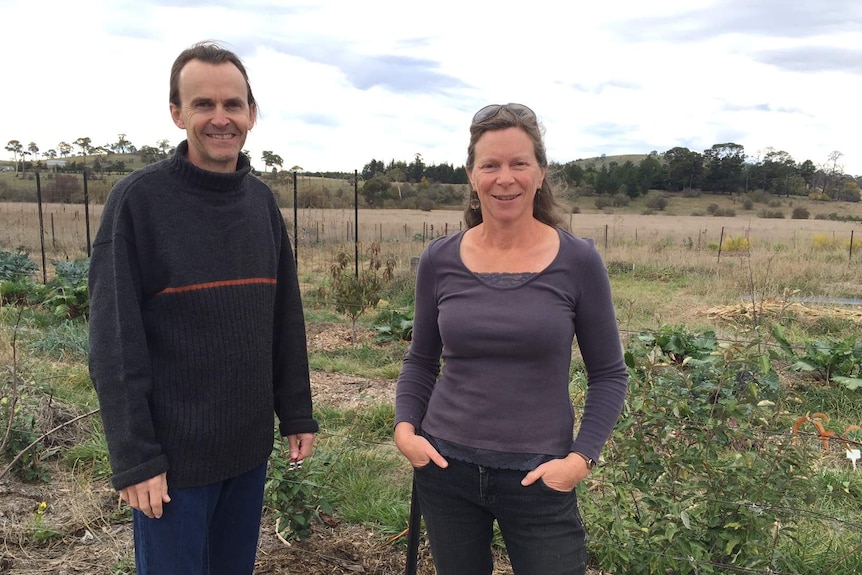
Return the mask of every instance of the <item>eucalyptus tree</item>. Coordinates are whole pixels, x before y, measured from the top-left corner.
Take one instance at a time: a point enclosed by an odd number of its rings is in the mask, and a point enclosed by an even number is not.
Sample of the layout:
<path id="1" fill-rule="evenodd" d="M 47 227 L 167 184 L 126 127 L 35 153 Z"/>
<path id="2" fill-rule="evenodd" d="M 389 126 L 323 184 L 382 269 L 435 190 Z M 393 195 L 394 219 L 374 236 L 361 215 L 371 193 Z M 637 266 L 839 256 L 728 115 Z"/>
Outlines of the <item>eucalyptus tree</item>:
<path id="1" fill-rule="evenodd" d="M 12 152 L 15 166 L 15 171 L 17 175 L 18 169 L 18 157 L 23 153 L 23 147 L 19 140 L 10 140 L 5 147 L 6 150 Z"/>
<path id="2" fill-rule="evenodd" d="M 262 154 L 262 159 L 267 168 L 270 168 L 277 165 L 280 169 L 283 165 L 283 159 L 277 154 L 271 151 L 264 150 Z"/>
<path id="3" fill-rule="evenodd" d="M 91 145 L 91 137 L 80 137 L 75 140 L 74 145 L 79 147 L 81 150 L 80 156 L 84 157 L 90 151 Z"/>
<path id="4" fill-rule="evenodd" d="M 703 153 L 705 174 L 704 189 L 718 193 L 732 194 L 740 190 L 744 182 L 744 174 L 745 154 L 743 146 L 735 143 L 723 143 L 714 145 Z"/>
<path id="5" fill-rule="evenodd" d="M 703 156 L 699 153 L 684 147 L 674 147 L 662 154 L 666 170 L 666 190 L 671 191 L 682 191 L 686 189 L 698 188 L 701 184 L 703 169 Z"/>
<path id="6" fill-rule="evenodd" d="M 161 158 L 167 158 L 171 151 L 172 147 L 168 139 L 162 139 L 157 141 L 157 147 L 161 154 Z"/>
<path id="7" fill-rule="evenodd" d="M 118 153 L 123 154 L 127 153 L 127 152 L 131 146 L 131 142 L 126 138 L 126 134 L 119 133 L 117 142 L 111 145 L 111 149 L 112 149 Z"/>

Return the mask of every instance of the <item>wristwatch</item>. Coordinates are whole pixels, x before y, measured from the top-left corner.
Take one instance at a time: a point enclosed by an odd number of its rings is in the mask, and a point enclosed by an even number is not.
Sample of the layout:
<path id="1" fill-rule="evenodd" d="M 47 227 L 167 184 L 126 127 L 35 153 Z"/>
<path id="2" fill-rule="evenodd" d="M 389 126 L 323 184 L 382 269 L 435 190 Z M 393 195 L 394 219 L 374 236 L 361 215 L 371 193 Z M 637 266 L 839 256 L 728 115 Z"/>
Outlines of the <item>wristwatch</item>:
<path id="1" fill-rule="evenodd" d="M 572 452 L 579 456 L 586 462 L 588 469 L 592 470 L 592 469 L 596 467 L 597 463 L 596 461 L 582 453 L 578 452 Z"/>

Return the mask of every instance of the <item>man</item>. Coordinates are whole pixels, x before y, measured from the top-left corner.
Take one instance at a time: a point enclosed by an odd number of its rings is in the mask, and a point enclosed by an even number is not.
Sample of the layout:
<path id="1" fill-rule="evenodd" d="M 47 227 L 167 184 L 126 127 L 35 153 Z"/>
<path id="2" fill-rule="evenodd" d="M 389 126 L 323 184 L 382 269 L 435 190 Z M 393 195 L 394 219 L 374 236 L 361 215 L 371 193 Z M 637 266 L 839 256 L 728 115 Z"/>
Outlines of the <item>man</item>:
<path id="1" fill-rule="evenodd" d="M 267 461 L 273 446 L 274 413 L 278 416 L 280 433 L 288 439 L 292 462 L 309 457 L 318 427 L 312 413 L 304 319 L 295 265 L 285 226 L 270 189 L 250 173 L 250 162 L 241 150 L 258 112 L 244 66 L 236 55 L 212 43 L 199 43 L 179 54 L 170 75 L 170 109 L 173 122 L 187 134 L 173 157 L 130 174 L 115 186 L 106 203 L 91 260 L 90 372 L 98 394 L 113 473 L 112 484 L 133 509 L 137 575 L 252 574 L 259 532 Z"/>

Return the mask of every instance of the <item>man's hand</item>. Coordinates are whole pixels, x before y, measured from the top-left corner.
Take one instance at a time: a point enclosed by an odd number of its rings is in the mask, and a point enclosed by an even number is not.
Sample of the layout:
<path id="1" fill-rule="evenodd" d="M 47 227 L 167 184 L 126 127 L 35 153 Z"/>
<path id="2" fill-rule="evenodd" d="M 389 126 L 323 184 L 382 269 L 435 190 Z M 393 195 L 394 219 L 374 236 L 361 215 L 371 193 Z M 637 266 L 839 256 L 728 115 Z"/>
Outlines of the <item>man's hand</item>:
<path id="1" fill-rule="evenodd" d="M 150 518 L 160 518 L 163 514 L 163 505 L 171 501 L 167 491 L 167 486 L 166 473 L 164 473 L 140 483 L 124 488 L 120 492 L 122 500 L 128 504 L 133 508 L 140 511 Z"/>
<path id="2" fill-rule="evenodd" d="M 291 462 L 299 462 L 311 455 L 313 445 L 316 435 L 313 433 L 301 433 L 287 436 L 289 447 L 289 457 Z"/>

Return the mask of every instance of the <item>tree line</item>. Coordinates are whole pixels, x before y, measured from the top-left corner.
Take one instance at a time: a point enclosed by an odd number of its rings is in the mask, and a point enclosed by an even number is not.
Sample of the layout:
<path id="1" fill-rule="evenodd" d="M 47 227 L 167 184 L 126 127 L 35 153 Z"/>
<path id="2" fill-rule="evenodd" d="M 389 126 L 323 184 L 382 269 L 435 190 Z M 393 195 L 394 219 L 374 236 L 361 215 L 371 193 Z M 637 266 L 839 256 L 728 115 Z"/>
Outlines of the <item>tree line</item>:
<path id="1" fill-rule="evenodd" d="M 651 189 L 671 192 L 700 191 L 721 194 L 744 193 L 756 189 L 782 196 L 808 196 L 814 199 L 827 200 L 860 201 L 860 187 L 862 176 L 855 178 L 844 174 L 839 151 L 833 151 L 820 167 L 810 160 L 797 163 L 789 153 L 769 148 L 755 158 L 746 155 L 744 147 L 734 142 L 714 145 L 701 153 L 682 147 L 674 147 L 662 153 L 653 150 L 637 163 L 630 161 L 620 162 L 610 159 L 577 160 L 564 163 L 551 163 L 551 172 L 562 180 L 566 192 L 587 195 L 623 195 L 630 199 L 646 194 Z M 421 154 L 416 154 L 412 163 L 392 161 L 388 164 L 374 159 L 363 167 L 361 175 L 367 188 L 366 199 L 372 206 L 394 198 L 400 183 L 464 184 L 468 182 L 465 168 L 447 164 L 427 166 L 423 163 Z"/>
<path id="2" fill-rule="evenodd" d="M 744 193 L 755 189 L 782 196 L 808 196 L 814 199 L 829 200 L 860 201 L 860 185 L 862 177 L 854 178 L 843 173 L 840 151 L 833 151 L 824 164 L 817 166 L 810 159 L 797 163 L 788 152 L 771 149 L 765 150 L 762 156 L 754 158 L 745 155 L 744 146 L 734 143 L 715 144 L 701 154 L 684 147 L 675 147 L 663 153 L 653 151 L 636 164 L 630 161 L 623 163 L 591 161 L 584 165 L 583 161 L 570 162 L 560 166 L 566 181 L 570 184 L 598 194 L 622 194 L 633 199 L 651 190 L 678 192 L 693 190 L 722 194 Z"/>
<path id="3" fill-rule="evenodd" d="M 652 190 L 675 192 L 694 190 L 722 194 L 742 193 L 756 189 L 779 195 L 809 196 L 815 199 L 859 201 L 862 176 L 856 178 L 844 174 L 840 151 L 833 151 L 824 163 L 818 165 L 809 159 L 797 163 L 788 152 L 768 148 L 757 157 L 747 156 L 742 145 L 731 142 L 716 144 L 700 153 L 681 146 L 662 152 L 652 151 L 637 162 L 620 162 L 603 158 L 551 164 L 551 173 L 560 177 L 566 188 L 587 194 L 620 195 L 635 198 Z M 16 171 L 43 168 L 40 158 L 69 158 L 77 147 L 82 162 L 71 161 L 57 171 L 80 171 L 87 169 L 85 157 L 96 156 L 89 168 L 94 171 L 118 172 L 131 171 L 123 160 L 110 158 L 112 154 L 134 154 L 146 165 L 170 156 L 175 150 L 165 138 L 153 146 L 145 145 L 138 148 L 121 133 L 116 142 L 94 147 L 90 137 L 80 137 L 70 143 L 64 141 L 43 153 L 34 141 L 25 146 L 18 140 L 10 140 L 4 148 L 13 155 Z M 448 164 L 426 164 L 418 152 L 411 162 L 392 159 L 388 163 L 374 159 L 364 165 L 359 175 L 363 184 L 363 195 L 368 205 L 378 207 L 403 197 L 403 187 L 408 184 L 427 188 L 432 184 L 468 184 L 465 167 Z M 267 171 L 276 174 L 285 165 L 282 157 L 273 151 L 265 150 L 260 158 Z M 325 172 L 318 176 L 353 180 L 353 174 L 342 172 Z M 300 166 L 292 166 L 289 171 L 304 171 Z"/>

